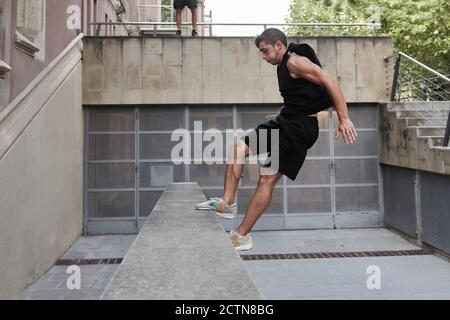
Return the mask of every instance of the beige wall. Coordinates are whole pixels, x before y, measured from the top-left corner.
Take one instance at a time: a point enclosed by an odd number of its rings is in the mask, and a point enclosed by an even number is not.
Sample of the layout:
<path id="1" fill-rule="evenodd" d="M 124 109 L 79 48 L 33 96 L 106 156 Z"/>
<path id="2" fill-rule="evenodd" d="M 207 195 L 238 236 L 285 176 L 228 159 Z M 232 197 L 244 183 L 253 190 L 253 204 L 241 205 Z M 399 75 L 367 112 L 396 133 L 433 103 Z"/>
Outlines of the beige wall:
<path id="1" fill-rule="evenodd" d="M 77 37 L 77 31 L 67 29 L 66 22 L 68 16 L 66 12 L 68 5 L 74 5 L 81 6 L 82 0 L 73 0 L 45 1 L 45 26 L 42 35 L 37 43 L 41 50 L 34 58 L 15 48 L 15 38 L 17 14 L 17 1 L 7 0 L 3 11 L 4 19 L 4 28 L 0 32 L 4 32 L 3 39 L 5 51 L 1 59 L 11 66 L 12 70 L 6 77 L 6 79 L 0 79 L 0 111 L 8 106 L 25 88 L 38 74 L 62 52 L 72 40 Z"/>
<path id="2" fill-rule="evenodd" d="M 83 116 L 81 103 L 82 81 L 81 53 L 72 49 L 74 60 L 63 59 L 40 84 L 36 85 L 18 105 L 11 111 L 10 115 L 0 121 L 0 146 L 10 141 L 11 135 L 21 132 L 6 153 L 0 153 L 0 257 L 0 299 L 17 299 L 25 287 L 36 280 L 54 264 L 80 235 L 82 231 Z M 22 130 L 15 125 L 28 116 L 32 119 Z M 50 97 L 41 105 L 37 106 L 41 97 Z M 38 110 L 35 116 L 31 116 L 27 109 Z M 69 65 L 73 65 L 69 71 L 64 72 Z M 18 116 L 11 121 L 7 118 Z"/>
<path id="3" fill-rule="evenodd" d="M 276 68 L 262 60 L 254 44 L 254 38 L 184 38 L 180 39 L 162 38 L 119 38 L 115 39 L 85 38 L 83 100 L 83 104 L 158 104 L 183 103 L 281 103 L 276 76 Z M 318 37 L 316 38 L 294 38 L 289 40 L 296 42 L 307 42 L 316 50 L 325 70 L 338 80 L 348 102 L 380 102 L 387 101 L 389 88 L 386 82 L 383 57 L 392 54 L 392 38 L 348 37 L 341 38 L 331 37 Z"/>

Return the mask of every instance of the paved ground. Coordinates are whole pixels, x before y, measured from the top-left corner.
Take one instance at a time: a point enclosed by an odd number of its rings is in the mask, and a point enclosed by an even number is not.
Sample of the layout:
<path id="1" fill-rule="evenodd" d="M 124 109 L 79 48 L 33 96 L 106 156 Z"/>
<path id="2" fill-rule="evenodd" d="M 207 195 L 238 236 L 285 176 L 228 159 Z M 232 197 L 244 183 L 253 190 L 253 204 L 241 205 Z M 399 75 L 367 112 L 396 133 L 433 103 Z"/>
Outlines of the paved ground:
<path id="1" fill-rule="evenodd" d="M 423 256 L 389 256 L 377 257 L 277 260 L 243 261 L 258 288 L 266 299 L 450 299 L 450 263 L 436 256 L 425 255 Z M 343 252 L 410 250 L 421 249 L 388 230 L 380 228 L 370 229 L 253 232 L 254 249 L 243 254 Z M 67 266 L 55 266 L 46 274 L 23 293 L 23 299 L 98 299 L 117 268 L 118 264 L 101 264 L 99 265 L 81 265 L 81 290 L 67 290 L 66 283 L 69 276 L 66 272 Z M 97 236 L 95 237 L 81 237 L 61 259 L 87 259 L 122 258 L 134 240 L 136 236 Z M 375 275 L 367 273 L 369 266 L 376 266 L 380 274 L 380 289 L 367 289 L 367 279 Z"/>
<path id="2" fill-rule="evenodd" d="M 413 299 L 450 299 L 450 263 L 433 255 L 422 256 L 397 256 L 357 258 L 339 258 L 282 260 L 244 261 L 258 288 L 266 299 Z M 380 228 L 372 229 L 331 230 L 308 231 L 256 232 L 253 235 L 254 250 L 248 252 L 247 254 L 341 252 L 416 250 L 421 248 L 411 244 L 399 236 L 388 230 Z M 372 270 L 369 275 L 366 270 L 371 266 L 377 266 L 380 273 L 380 289 L 368 289 L 366 280 L 373 275 Z"/>
<path id="3" fill-rule="evenodd" d="M 275 231 L 253 232 L 252 236 L 253 240 L 253 249 L 242 254 L 277 253 L 297 253 L 324 252 L 341 252 L 364 251 L 401 250 L 413 250 L 421 248 L 411 244 L 396 234 L 384 228 L 367 228 L 363 229 L 320 230 L 284 231 Z"/>
<path id="4" fill-rule="evenodd" d="M 88 300 L 95 299 L 99 299 L 105 288 L 120 264 L 101 264 L 97 265 L 80 265 L 81 273 L 81 290 L 71 290 L 67 289 L 67 281 L 70 274 L 66 273 L 68 266 L 54 266 L 43 276 L 31 286 L 22 293 L 23 299 L 32 300 L 76 300 L 83 299 Z M 68 251 L 61 259 L 94 259 L 117 258 L 123 258 L 136 237 L 135 235 L 118 235 L 114 236 L 91 236 L 81 237 Z"/>

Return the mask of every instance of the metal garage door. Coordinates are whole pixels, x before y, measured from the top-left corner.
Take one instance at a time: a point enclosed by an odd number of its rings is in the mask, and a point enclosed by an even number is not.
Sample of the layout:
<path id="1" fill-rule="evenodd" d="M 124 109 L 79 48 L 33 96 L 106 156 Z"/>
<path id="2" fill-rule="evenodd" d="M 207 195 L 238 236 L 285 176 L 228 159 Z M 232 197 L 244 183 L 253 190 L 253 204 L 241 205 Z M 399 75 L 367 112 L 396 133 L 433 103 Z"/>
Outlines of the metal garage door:
<path id="1" fill-rule="evenodd" d="M 170 140 L 172 132 L 177 129 L 188 129 L 192 138 L 208 129 L 215 128 L 224 133 L 228 129 L 251 129 L 279 111 L 281 105 L 203 105 L 193 106 L 166 105 L 162 106 L 103 106 L 86 108 L 84 220 L 85 234 L 137 233 L 169 182 L 197 181 L 207 197 L 222 195 L 225 164 L 207 165 L 199 159 L 199 163 L 175 165 L 171 159 L 171 151 L 178 142 Z M 337 122 L 335 113 L 331 110 L 319 113 L 320 137 L 309 153 L 304 165 L 295 182 L 283 176 L 274 192 L 271 205 L 254 228 L 258 230 L 277 230 L 369 226 L 378 226 L 380 222 L 379 169 L 377 153 L 377 106 L 357 104 L 349 107 L 350 115 L 358 130 L 359 138 L 354 145 L 345 145 L 341 138 L 333 139 Z M 258 179 L 257 167 L 251 164 L 245 168 L 237 196 L 239 217 L 234 221 L 223 222 L 227 228 L 235 227 L 243 216 Z M 202 132 L 194 132 L 194 124 L 201 122 Z M 203 142 L 203 151 L 210 142 Z"/>

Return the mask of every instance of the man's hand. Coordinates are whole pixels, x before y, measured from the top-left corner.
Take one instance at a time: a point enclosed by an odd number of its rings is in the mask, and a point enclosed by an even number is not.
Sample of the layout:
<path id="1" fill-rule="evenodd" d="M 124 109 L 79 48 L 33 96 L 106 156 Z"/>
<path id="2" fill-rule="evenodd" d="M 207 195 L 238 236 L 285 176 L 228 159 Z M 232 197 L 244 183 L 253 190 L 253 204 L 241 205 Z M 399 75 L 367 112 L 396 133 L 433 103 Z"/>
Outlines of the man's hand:
<path id="1" fill-rule="evenodd" d="M 341 119 L 340 122 L 339 126 L 336 130 L 336 138 L 338 138 L 341 132 L 346 145 L 347 144 L 352 144 L 356 139 L 358 135 L 354 126 L 350 119 L 346 118 L 348 119 Z"/>

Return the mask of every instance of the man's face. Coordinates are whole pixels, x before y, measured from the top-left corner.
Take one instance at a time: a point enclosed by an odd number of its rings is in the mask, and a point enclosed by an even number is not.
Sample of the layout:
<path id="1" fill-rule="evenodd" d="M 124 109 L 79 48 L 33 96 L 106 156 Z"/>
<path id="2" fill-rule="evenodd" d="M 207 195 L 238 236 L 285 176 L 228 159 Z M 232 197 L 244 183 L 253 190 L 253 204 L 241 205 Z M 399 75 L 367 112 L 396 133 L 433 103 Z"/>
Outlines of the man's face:
<path id="1" fill-rule="evenodd" d="M 263 59 L 269 63 L 273 65 L 276 65 L 280 63 L 282 59 L 283 55 L 283 47 L 282 42 L 278 41 L 273 45 L 271 45 L 264 41 L 259 42 L 259 50 Z"/>

